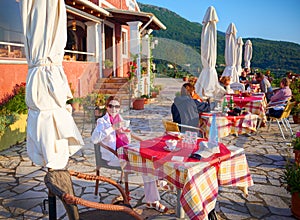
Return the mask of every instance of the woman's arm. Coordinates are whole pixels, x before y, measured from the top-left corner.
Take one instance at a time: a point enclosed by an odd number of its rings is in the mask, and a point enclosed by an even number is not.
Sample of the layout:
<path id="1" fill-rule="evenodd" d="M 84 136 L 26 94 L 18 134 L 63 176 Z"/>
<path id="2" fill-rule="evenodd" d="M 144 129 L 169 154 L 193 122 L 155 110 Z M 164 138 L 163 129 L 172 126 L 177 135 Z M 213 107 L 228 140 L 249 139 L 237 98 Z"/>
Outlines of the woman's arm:
<path id="1" fill-rule="evenodd" d="M 92 133 L 91 139 L 94 144 L 96 144 L 102 141 L 102 140 L 113 132 L 114 132 L 114 129 L 111 124 L 108 121 L 107 122 L 105 117 L 104 117 L 97 119 L 97 123 L 96 127 Z"/>

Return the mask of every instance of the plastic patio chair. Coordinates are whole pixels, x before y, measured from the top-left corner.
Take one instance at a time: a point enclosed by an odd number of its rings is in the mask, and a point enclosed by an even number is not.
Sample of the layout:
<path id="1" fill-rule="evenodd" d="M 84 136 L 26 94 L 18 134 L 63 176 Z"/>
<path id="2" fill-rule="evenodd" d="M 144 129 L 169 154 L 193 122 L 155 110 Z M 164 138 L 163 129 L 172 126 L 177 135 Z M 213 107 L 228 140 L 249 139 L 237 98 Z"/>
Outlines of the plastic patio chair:
<path id="1" fill-rule="evenodd" d="M 66 210 L 69 220 L 81 220 L 86 219 L 90 220 L 97 219 L 103 219 L 118 220 L 123 219 L 138 220 L 142 219 L 131 207 L 129 203 L 128 197 L 123 189 L 119 184 L 112 180 L 106 177 L 87 174 L 77 172 L 73 171 L 63 170 L 50 170 L 46 175 L 44 179 L 46 185 L 49 191 L 49 219 L 51 220 L 56 219 L 56 195 L 61 200 Z M 123 198 L 124 205 L 105 204 L 96 202 L 89 201 L 78 197 L 74 194 L 74 189 L 72 181 L 71 176 L 75 176 L 77 178 L 92 181 L 98 180 L 104 182 L 108 183 L 116 187 L 122 196 Z M 86 206 L 84 207 L 93 208 L 86 211 L 79 213 L 77 205 Z"/>
<path id="2" fill-rule="evenodd" d="M 178 124 L 175 122 L 166 120 L 162 120 L 165 130 L 165 131 L 174 132 L 180 132 Z"/>
<path id="3" fill-rule="evenodd" d="M 245 85 L 241 83 L 235 82 L 230 84 L 230 88 L 235 91 L 238 90 L 242 92 L 246 91 L 245 90 Z"/>
<path id="4" fill-rule="evenodd" d="M 283 139 L 286 139 L 283 132 L 282 127 L 281 125 L 282 124 L 286 131 L 289 131 L 286 129 L 289 129 L 290 132 L 293 137 L 293 132 L 289 122 L 289 116 L 292 109 L 295 104 L 295 102 L 292 102 L 288 101 L 285 105 L 283 112 L 279 118 L 274 117 L 270 116 L 270 120 L 268 124 L 268 132 L 270 129 L 270 125 L 273 120 L 276 120 L 279 128 L 282 135 Z M 275 106 L 271 106 L 268 108 L 272 108 L 276 107 L 276 105 Z M 281 121 L 281 124 L 280 123 Z"/>

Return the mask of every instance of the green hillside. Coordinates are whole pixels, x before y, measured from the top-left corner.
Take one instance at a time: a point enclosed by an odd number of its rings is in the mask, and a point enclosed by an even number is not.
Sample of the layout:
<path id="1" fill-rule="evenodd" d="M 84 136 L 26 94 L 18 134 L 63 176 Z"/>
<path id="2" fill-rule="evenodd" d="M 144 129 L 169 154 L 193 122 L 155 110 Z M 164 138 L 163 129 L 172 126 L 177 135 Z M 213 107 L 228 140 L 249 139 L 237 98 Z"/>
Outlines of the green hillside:
<path id="1" fill-rule="evenodd" d="M 200 40 L 202 28 L 201 24 L 195 22 L 191 22 L 183 18 L 179 15 L 165 8 L 149 5 L 139 3 L 141 11 L 153 13 L 167 28 L 167 30 L 153 31 L 154 39 L 158 38 L 158 44 L 153 51 L 153 55 L 155 63 L 160 63 L 164 60 L 168 62 L 186 69 L 194 74 L 197 74 L 199 65 L 201 69 L 200 52 Z M 252 41 L 253 49 L 253 56 L 251 62 L 251 67 L 254 69 L 258 69 L 263 71 L 268 69 L 277 76 L 282 76 L 289 70 L 300 74 L 300 46 L 299 44 L 287 42 L 266 40 L 257 38 L 243 38 L 244 44 L 248 39 Z M 225 63 L 224 55 L 225 45 L 225 33 L 218 31 L 217 58 L 217 65 L 222 68 L 217 69 L 220 73 Z"/>

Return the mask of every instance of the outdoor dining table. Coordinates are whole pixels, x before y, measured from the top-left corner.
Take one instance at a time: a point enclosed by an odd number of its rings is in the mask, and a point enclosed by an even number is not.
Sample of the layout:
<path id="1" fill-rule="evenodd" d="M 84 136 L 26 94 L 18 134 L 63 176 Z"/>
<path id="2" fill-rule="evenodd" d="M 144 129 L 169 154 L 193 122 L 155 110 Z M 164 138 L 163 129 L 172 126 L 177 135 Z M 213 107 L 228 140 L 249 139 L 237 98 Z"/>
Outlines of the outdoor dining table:
<path id="1" fill-rule="evenodd" d="M 166 180 L 176 186 L 177 190 L 177 201 L 176 216 L 182 218 L 183 216 L 182 208 L 190 219 L 207 219 L 208 213 L 215 208 L 219 186 L 234 186 L 241 187 L 246 194 L 249 186 L 253 184 L 246 158 L 243 149 L 232 146 L 228 147 L 219 142 L 220 153 L 213 154 L 207 158 L 195 159 L 189 157 L 191 154 L 199 149 L 199 142 L 208 140 L 198 138 L 197 144 L 187 144 L 181 138 L 166 134 L 166 135 L 121 147 L 117 150 L 123 171 L 132 171 Z M 165 150 L 165 141 L 171 139 L 177 139 L 178 143 L 175 151 L 169 151 Z"/>
<path id="2" fill-rule="evenodd" d="M 238 135 L 247 133 L 256 132 L 256 127 L 257 123 L 258 115 L 250 113 L 246 114 L 243 114 L 239 116 L 230 116 L 224 115 L 221 113 L 201 113 L 199 119 L 199 125 L 200 131 L 206 139 L 207 137 L 208 139 L 211 125 L 212 124 L 213 114 L 216 114 L 216 123 L 218 131 L 218 137 L 221 138 L 225 137 L 231 134 Z"/>
<path id="3" fill-rule="evenodd" d="M 259 118 L 262 122 L 266 122 L 267 118 L 266 117 L 266 111 L 267 101 L 264 93 L 252 93 L 252 95 L 247 97 L 245 97 L 238 95 L 233 95 L 233 99 L 235 106 L 242 108 L 245 108 L 245 111 L 252 112 L 250 113 L 255 114 L 259 116 Z M 227 102 L 228 101 L 229 101 L 231 95 L 226 95 Z"/>

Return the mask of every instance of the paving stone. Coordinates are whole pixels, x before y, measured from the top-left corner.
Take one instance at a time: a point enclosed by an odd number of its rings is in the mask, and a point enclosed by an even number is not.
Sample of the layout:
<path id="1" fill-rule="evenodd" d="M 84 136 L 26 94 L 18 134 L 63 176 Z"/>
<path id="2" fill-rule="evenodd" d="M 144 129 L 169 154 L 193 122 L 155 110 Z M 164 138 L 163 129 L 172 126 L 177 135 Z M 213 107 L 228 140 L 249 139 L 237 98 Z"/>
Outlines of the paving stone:
<path id="1" fill-rule="evenodd" d="M 267 209 L 267 208 L 262 205 L 264 204 L 254 203 L 246 203 L 246 205 L 250 212 L 252 216 L 258 219 L 260 219 L 264 216 L 269 213 L 269 209 Z"/>
<path id="2" fill-rule="evenodd" d="M 285 165 L 285 161 L 289 157 L 293 158 L 293 153 L 290 144 L 290 140 L 283 140 L 277 126 L 273 124 L 270 132 L 265 129 L 260 129 L 259 133 L 251 136 L 241 135 L 237 137 L 231 135 L 220 140 L 225 144 L 238 146 L 244 148 L 250 169 L 255 185 L 249 188 L 249 195 L 246 199 L 236 187 L 220 187 L 216 208 L 221 220 L 242 219 L 263 219 L 272 220 L 295 219 L 291 214 L 289 207 L 290 201 L 290 196 L 280 184 L 279 178 Z M 0 219 L 48 219 L 48 215 L 43 213 L 42 202 L 47 196 L 47 189 L 44 183 L 44 176 L 47 170 L 32 164 L 26 152 L 26 141 L 4 151 L 0 152 L 0 199 L 3 199 L 0 208 Z M 161 121 L 163 118 L 172 120 L 170 108 L 176 93 L 184 82 L 173 79 L 155 79 L 165 86 L 156 102 L 146 105 L 144 110 L 136 111 L 135 110 L 124 112 L 123 117 L 130 119 L 133 132 L 145 139 L 155 137 L 163 134 L 164 128 Z M 90 138 L 93 125 L 89 123 L 82 124 L 83 120 L 90 121 L 79 111 L 74 120 L 82 120 L 78 127 L 82 133 L 85 144 L 81 150 L 70 158 L 67 168 L 86 173 L 95 174 L 95 166 L 94 147 Z M 94 195 L 95 182 L 74 179 L 74 186 L 76 194 L 83 196 L 83 198 L 95 201 L 103 201 L 110 203 L 114 196 L 118 195 L 117 190 L 109 184 L 101 183 L 99 187 L 99 196 Z M 131 205 L 135 207 L 145 216 L 157 215 L 157 211 L 145 209 L 143 182 L 140 175 L 131 175 L 129 179 L 129 186 L 131 198 Z M 160 191 L 162 202 L 174 212 L 174 204 L 176 204 L 176 194 L 164 191 Z M 101 169 L 101 174 L 116 180 L 120 178 L 120 172 L 113 169 Z M 59 219 L 69 219 L 61 202 L 57 199 L 57 215 Z M 16 201 L 23 201 L 16 206 Z M 80 211 L 87 210 L 80 206 Z M 292 123 L 293 129 L 297 126 Z"/>
<path id="3" fill-rule="evenodd" d="M 247 213 L 239 212 L 235 210 L 230 209 L 223 207 L 220 208 L 223 213 L 227 218 L 227 219 L 238 220 L 246 219 L 252 217 Z"/>
<path id="4" fill-rule="evenodd" d="M 25 176 L 34 172 L 40 169 L 40 167 L 34 166 L 29 166 L 21 167 L 23 166 L 18 166 L 16 170 L 16 177 L 18 177 Z"/>
<path id="5" fill-rule="evenodd" d="M 284 215 L 289 216 L 290 214 L 289 204 L 286 204 L 280 197 L 276 196 L 264 195 L 262 198 L 264 199 L 268 207 L 273 214 Z"/>
<path id="6" fill-rule="evenodd" d="M 253 186 L 251 186 L 250 191 L 259 192 L 263 194 L 272 195 L 277 196 L 290 197 L 290 196 L 287 192 L 283 187 L 274 186 L 270 185 L 256 184 Z"/>
<path id="7" fill-rule="evenodd" d="M 23 193 L 28 190 L 35 187 L 35 186 L 39 185 L 39 182 L 38 181 L 30 180 L 26 182 L 21 183 L 23 184 L 18 185 L 11 190 L 19 194 Z"/>

